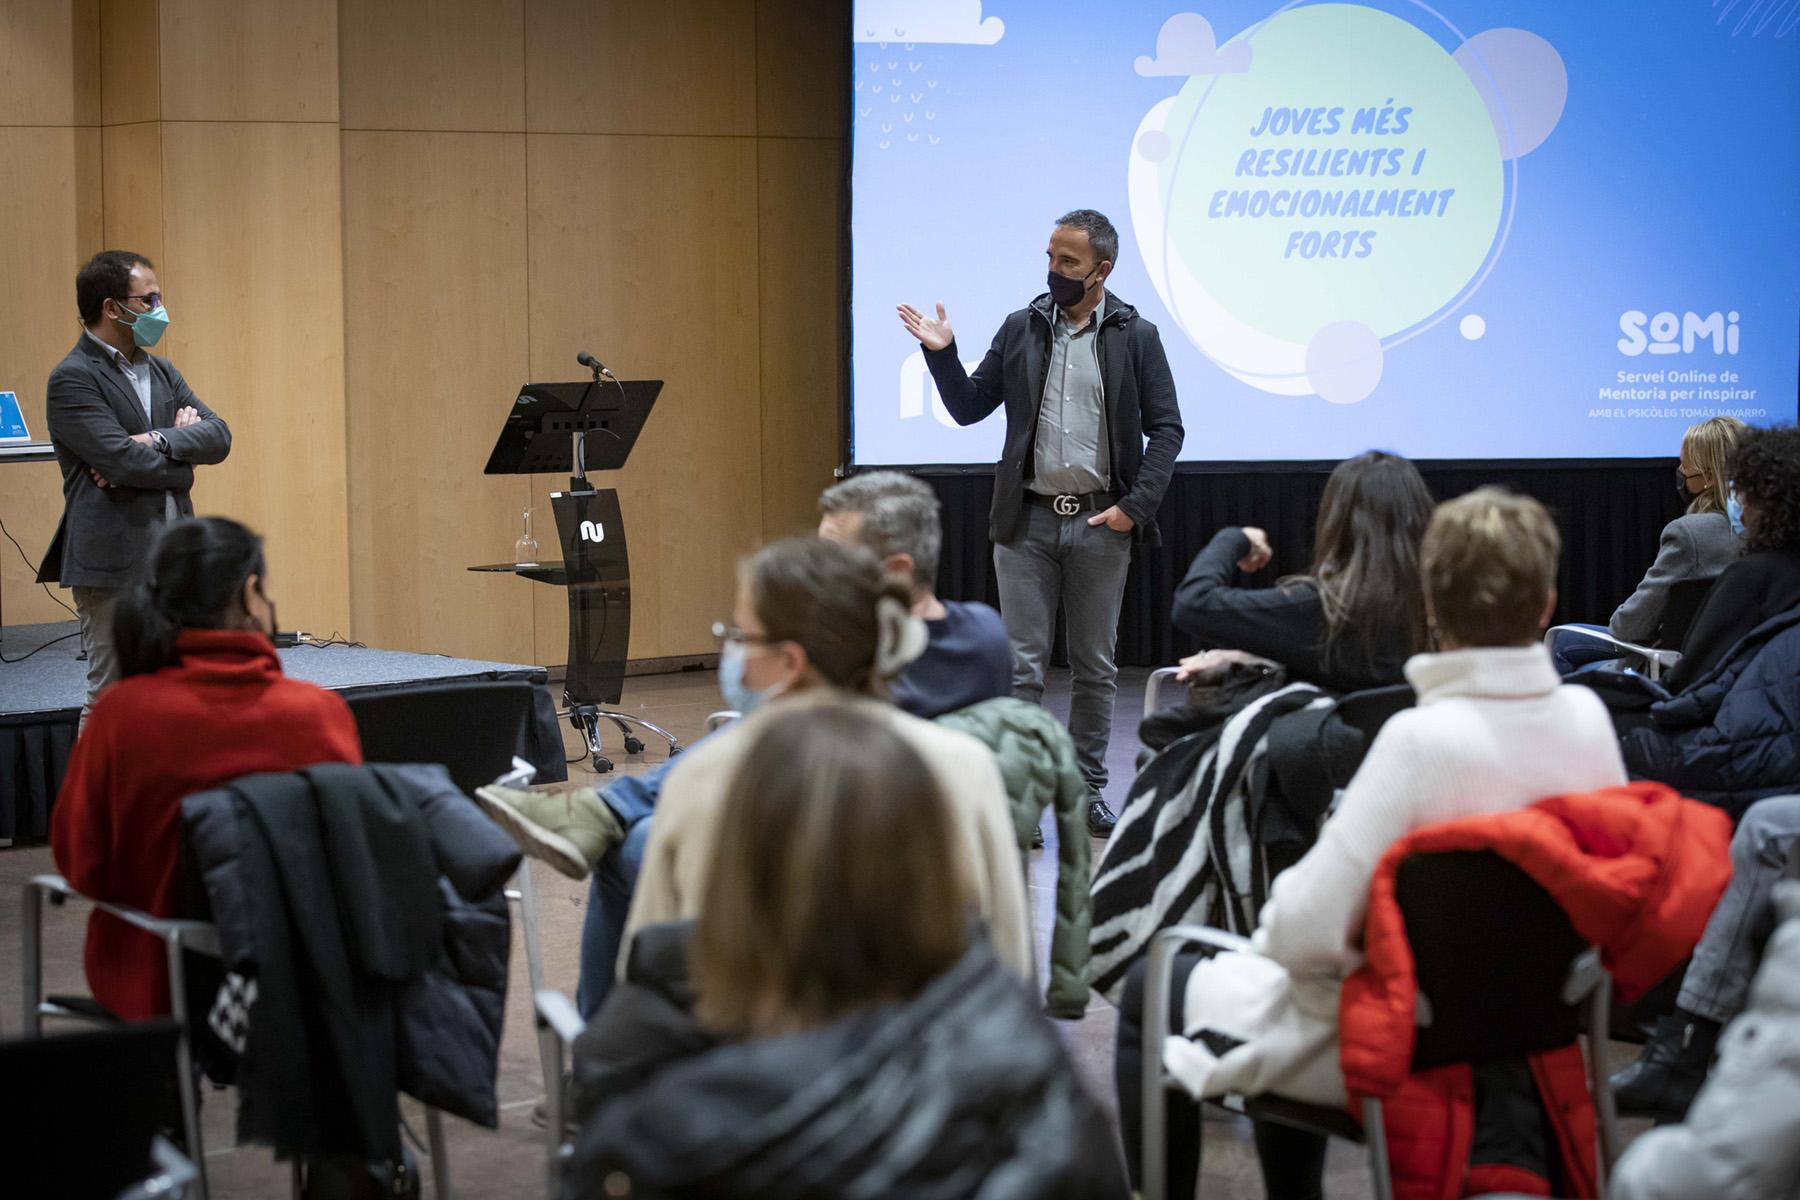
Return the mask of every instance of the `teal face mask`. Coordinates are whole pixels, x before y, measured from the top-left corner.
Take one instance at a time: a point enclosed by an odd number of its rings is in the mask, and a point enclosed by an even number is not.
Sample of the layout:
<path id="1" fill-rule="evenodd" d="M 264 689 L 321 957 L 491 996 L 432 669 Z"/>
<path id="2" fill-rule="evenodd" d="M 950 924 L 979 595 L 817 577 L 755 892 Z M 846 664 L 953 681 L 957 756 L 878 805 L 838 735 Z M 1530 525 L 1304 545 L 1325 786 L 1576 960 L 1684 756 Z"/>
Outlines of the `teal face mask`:
<path id="1" fill-rule="evenodd" d="M 148 349 L 156 345 L 171 321 L 165 307 L 159 302 L 155 307 L 144 313 L 134 315 L 135 319 L 129 324 L 135 344 L 140 347 Z"/>
<path id="2" fill-rule="evenodd" d="M 1741 538 L 1744 533 L 1743 510 L 1733 486 L 1728 493 L 1726 512 L 1732 531 Z"/>

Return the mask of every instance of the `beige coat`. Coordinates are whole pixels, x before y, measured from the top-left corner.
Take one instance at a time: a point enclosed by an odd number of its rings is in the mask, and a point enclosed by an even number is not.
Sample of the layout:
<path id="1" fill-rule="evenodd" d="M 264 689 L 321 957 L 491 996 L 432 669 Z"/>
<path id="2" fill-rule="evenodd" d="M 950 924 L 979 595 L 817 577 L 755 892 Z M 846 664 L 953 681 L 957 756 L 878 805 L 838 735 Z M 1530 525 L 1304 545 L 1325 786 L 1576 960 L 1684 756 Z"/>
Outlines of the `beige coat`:
<path id="1" fill-rule="evenodd" d="M 950 803 L 958 832 L 956 846 L 999 958 L 1029 982 L 1034 979 L 1032 943 L 1019 852 L 1002 778 L 990 751 L 971 737 L 914 717 L 890 705 L 872 701 L 855 701 L 882 717 L 924 759 Z M 644 925 L 696 917 L 710 867 L 723 800 L 738 764 L 768 714 L 820 701 L 801 696 L 778 700 L 684 753 L 665 779 L 626 925 L 619 963 L 621 973 L 632 936 Z M 842 694 L 826 694 L 841 703 Z"/>

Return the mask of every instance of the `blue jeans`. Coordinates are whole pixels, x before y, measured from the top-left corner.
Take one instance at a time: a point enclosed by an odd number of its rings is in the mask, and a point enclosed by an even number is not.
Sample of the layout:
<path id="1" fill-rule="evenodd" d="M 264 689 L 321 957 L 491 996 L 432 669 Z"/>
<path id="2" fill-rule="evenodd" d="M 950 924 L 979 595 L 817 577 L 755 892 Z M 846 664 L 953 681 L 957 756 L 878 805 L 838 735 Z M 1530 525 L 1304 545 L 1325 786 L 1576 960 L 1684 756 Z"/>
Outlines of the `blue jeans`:
<path id="1" fill-rule="evenodd" d="M 581 935 L 579 978 L 575 1002 L 584 1021 L 592 1021 L 612 988 L 630 904 L 652 826 L 652 818 L 647 814 L 628 825 L 624 840 L 602 857 L 591 873 L 590 892 Z"/>
<path id="2" fill-rule="evenodd" d="M 1763 945 L 1776 924 L 1772 898 L 1773 886 L 1782 876 L 1796 840 L 1800 840 L 1800 794 L 1758 800 L 1745 812 L 1731 841 L 1732 879 L 1712 914 L 1683 979 L 1677 1003 L 1683 1010 L 1722 1023 L 1729 1022 L 1747 1008 L 1751 985 L 1761 961 Z"/>
<path id="3" fill-rule="evenodd" d="M 590 893 L 581 936 L 579 978 L 575 1003 L 584 1020 L 592 1020 L 613 986 L 629 908 L 651 830 L 651 820 L 666 776 L 675 763 L 672 759 L 640 775 L 618 778 L 600 790 L 598 795 L 618 817 L 626 832 L 621 842 L 602 857 L 591 872 Z"/>
<path id="4" fill-rule="evenodd" d="M 1550 650 L 1554 666 L 1560 676 L 1567 676 L 1582 667 L 1595 663 L 1616 660 L 1625 657 L 1614 644 L 1600 638 L 1583 636 L 1578 630 L 1590 630 L 1602 635 L 1610 635 L 1608 628 L 1602 625 L 1576 625 L 1571 628 L 1558 630 L 1552 637 Z"/>

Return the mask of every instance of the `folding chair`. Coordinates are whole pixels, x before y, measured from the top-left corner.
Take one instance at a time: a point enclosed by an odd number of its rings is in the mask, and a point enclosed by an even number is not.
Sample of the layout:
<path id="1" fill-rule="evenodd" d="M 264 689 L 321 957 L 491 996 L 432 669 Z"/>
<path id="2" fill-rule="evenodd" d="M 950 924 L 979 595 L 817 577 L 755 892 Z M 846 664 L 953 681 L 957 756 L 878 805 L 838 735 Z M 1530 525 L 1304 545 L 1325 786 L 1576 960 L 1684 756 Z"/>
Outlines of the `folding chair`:
<path id="1" fill-rule="evenodd" d="M 1651 680 L 1658 680 L 1679 661 L 1681 656 L 1678 649 L 1662 649 L 1617 638 L 1606 632 L 1578 625 L 1558 625 L 1547 629 L 1544 636 L 1544 645 L 1550 649 L 1557 634 L 1567 632 L 1613 648 L 1617 659 L 1635 658 L 1644 662 L 1644 675 Z"/>
<path id="2" fill-rule="evenodd" d="M 1589 1085 L 1597 1115 L 1600 1193 L 1621 1144 L 1604 1062 L 1611 983 L 1596 950 L 1584 944 L 1555 900 L 1519 868 L 1491 851 L 1415 855 L 1400 865 L 1395 892 L 1413 953 L 1419 1001 L 1412 1069 L 1508 1060 L 1571 1044 L 1579 1035 L 1584 1006 L 1587 1015 Z M 1250 953 L 1249 940 L 1202 926 L 1177 926 L 1158 932 L 1150 947 L 1143 1022 L 1142 1143 L 1140 1147 L 1144 1200 L 1166 1200 L 1166 1090 L 1177 1085 L 1163 1067 L 1174 959 L 1184 945 Z M 1271 1097 L 1229 1096 L 1213 1103 L 1241 1114 L 1367 1145 L 1375 1200 L 1393 1200 L 1381 1099 L 1363 1100 L 1360 1124 L 1344 1111 Z"/>
<path id="3" fill-rule="evenodd" d="M 1653 644 L 1639 644 L 1616 638 L 1605 632 L 1573 625 L 1556 626 L 1546 631 L 1545 645 L 1550 647 L 1554 634 L 1564 630 L 1615 647 L 1619 657 L 1636 657 L 1645 662 L 1645 676 L 1657 681 L 1680 661 L 1680 649 L 1693 620 L 1715 582 L 1715 577 L 1677 581 L 1669 586 L 1662 623 Z"/>
<path id="4" fill-rule="evenodd" d="M 0 1159 L 5 1160 L 8 1192 L 22 1196 L 91 1196 L 130 1200 L 189 1196 L 199 1176 L 195 1165 L 160 1133 L 181 1030 L 173 1020 L 162 1019 L 52 1037 L 28 1037 L 0 1043 L 0 1077 L 9 1085 L 0 1096 Z M 105 1087 L 93 1087 L 103 1077 Z"/>
<path id="5" fill-rule="evenodd" d="M 1152 671 L 1146 681 L 1144 694 L 1143 717 L 1148 718 L 1156 712 L 1159 706 L 1161 690 L 1165 682 L 1175 678 L 1179 672 L 1179 667 L 1161 667 Z"/>
<path id="6" fill-rule="evenodd" d="M 98 901 L 77 892 L 62 876 L 46 874 L 30 878 L 22 889 L 21 959 L 23 1027 L 26 1037 L 41 1037 L 44 1017 L 115 1023 L 116 1018 L 85 997 L 44 996 L 42 976 L 42 918 L 44 901 L 59 908 L 71 900 L 83 901 L 162 941 L 167 950 L 172 1016 L 179 1031 L 175 1045 L 176 1077 L 184 1138 L 194 1171 L 193 1192 L 201 1200 L 209 1194 L 190 1031 L 197 1016 L 188 1007 L 185 953 L 192 952 L 218 959 L 221 953 L 216 927 L 203 921 L 154 917 L 130 907 Z M 427 1105 L 425 1109 L 435 1196 L 451 1200 L 452 1194 L 441 1112 Z M 300 1196 L 302 1167 L 295 1161 L 292 1178 L 293 1196 Z"/>
<path id="7" fill-rule="evenodd" d="M 540 1049 L 547 1071 L 553 1069 L 559 1081 L 564 1070 L 565 1056 L 585 1027 L 575 1006 L 564 993 L 551 989 L 534 990 L 534 1018 Z M 547 1129 L 546 1196 L 553 1200 L 560 1195 L 564 1166 L 572 1151 L 572 1145 L 565 1133 L 567 1115 L 564 1111 L 564 1092 L 560 1086 L 549 1090 L 547 1097 Z"/>

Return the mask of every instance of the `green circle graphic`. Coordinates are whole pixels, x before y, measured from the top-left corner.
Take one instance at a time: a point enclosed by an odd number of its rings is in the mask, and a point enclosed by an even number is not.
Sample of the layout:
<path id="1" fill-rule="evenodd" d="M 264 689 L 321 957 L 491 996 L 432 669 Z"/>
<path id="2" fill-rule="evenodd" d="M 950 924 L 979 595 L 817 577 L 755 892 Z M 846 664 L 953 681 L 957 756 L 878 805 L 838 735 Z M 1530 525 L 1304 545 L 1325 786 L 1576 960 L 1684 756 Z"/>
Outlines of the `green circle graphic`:
<path id="1" fill-rule="evenodd" d="M 1485 260 L 1501 219 L 1505 185 L 1498 138 L 1482 98 L 1460 65 L 1433 38 L 1405 20 L 1356 4 L 1320 4 L 1283 11 L 1254 31 L 1248 72 L 1189 78 L 1165 123 L 1176 151 L 1161 164 L 1159 185 L 1167 199 L 1167 238 L 1195 278 L 1231 315 L 1266 334 L 1302 344 L 1331 322 L 1355 320 L 1385 339 L 1433 315 L 1456 296 Z M 1339 151 L 1400 151 L 1394 174 L 1239 174 L 1244 153 L 1287 150 L 1294 160 L 1313 150 L 1315 166 Z M 1334 195 L 1341 209 L 1411 201 L 1412 214 L 1222 216 L 1232 191 Z M 1336 132 L 1252 135 L 1268 109 L 1339 109 Z M 1404 133 L 1390 114 L 1387 133 L 1355 128 L 1359 109 L 1408 109 Z M 1331 233 L 1339 234 L 1334 255 L 1324 253 Z M 1294 233 L 1319 235 L 1290 248 Z"/>

